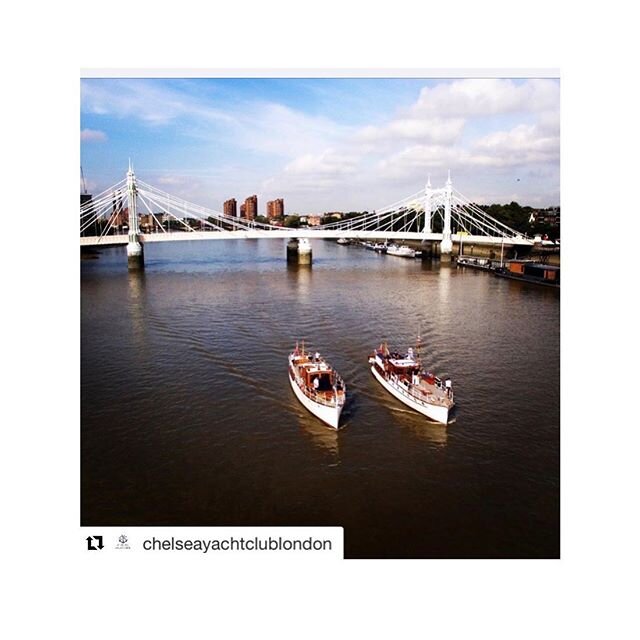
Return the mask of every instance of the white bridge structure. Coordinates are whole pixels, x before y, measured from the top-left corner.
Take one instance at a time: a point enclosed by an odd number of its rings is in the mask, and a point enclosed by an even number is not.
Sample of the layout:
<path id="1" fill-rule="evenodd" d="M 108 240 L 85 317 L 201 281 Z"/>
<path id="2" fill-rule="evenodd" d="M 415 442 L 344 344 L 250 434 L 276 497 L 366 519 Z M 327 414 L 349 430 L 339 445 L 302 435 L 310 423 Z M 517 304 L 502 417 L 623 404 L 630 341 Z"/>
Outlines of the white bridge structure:
<path id="1" fill-rule="evenodd" d="M 424 189 L 383 208 L 346 219 L 319 226 L 304 228 L 286 228 L 235 217 L 185 201 L 136 178 L 130 165 L 126 177 L 80 207 L 80 246 L 93 246 L 126 245 L 130 265 L 142 256 L 144 243 L 192 240 L 278 238 L 359 239 L 414 240 L 439 243 L 441 255 L 451 254 L 454 241 L 475 244 L 522 246 L 533 246 L 534 239 L 518 232 L 490 216 L 460 193 L 453 189 L 450 174 L 444 187 L 433 189 L 429 179 Z M 155 221 L 156 232 L 141 233 L 140 214 Z M 118 232 L 118 222 L 126 216 L 126 233 Z M 161 220 L 170 221 L 173 230 L 166 230 Z M 195 230 L 189 219 L 197 221 Z M 441 231 L 434 232 L 435 222 Z"/>

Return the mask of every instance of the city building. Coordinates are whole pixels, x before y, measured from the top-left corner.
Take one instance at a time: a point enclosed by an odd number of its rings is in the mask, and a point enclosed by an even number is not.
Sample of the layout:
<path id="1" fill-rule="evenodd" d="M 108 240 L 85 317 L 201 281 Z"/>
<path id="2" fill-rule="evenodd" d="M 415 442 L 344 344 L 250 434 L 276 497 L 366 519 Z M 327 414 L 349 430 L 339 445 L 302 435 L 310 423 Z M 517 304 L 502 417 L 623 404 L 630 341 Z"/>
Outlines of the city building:
<path id="1" fill-rule="evenodd" d="M 258 214 L 258 203 L 256 195 L 252 195 L 246 199 L 244 204 L 245 210 L 244 214 L 240 217 L 244 217 L 249 220 L 254 220 Z"/>
<path id="2" fill-rule="evenodd" d="M 154 217 L 150 214 L 142 214 L 139 219 L 140 229 L 144 232 L 155 231 L 157 228 L 157 224 L 154 219 Z"/>
<path id="3" fill-rule="evenodd" d="M 237 202 L 235 198 L 232 198 L 226 201 L 225 200 L 223 207 L 223 211 L 224 215 L 233 217 L 237 217 Z"/>
<path id="4" fill-rule="evenodd" d="M 546 224 L 554 226 L 558 226 L 560 223 L 560 207 L 552 207 L 544 210 L 539 210 L 535 212 L 535 219 L 536 223 L 541 224 Z"/>
<path id="5" fill-rule="evenodd" d="M 242 218 L 246 218 L 246 203 L 242 203 L 240 209 L 240 217 Z"/>
<path id="6" fill-rule="evenodd" d="M 322 220 L 323 216 L 319 215 L 309 215 L 307 218 L 307 222 L 309 226 L 318 226 L 322 224 Z"/>
<path id="7" fill-rule="evenodd" d="M 284 217 L 284 200 L 282 198 L 267 202 L 267 218 L 271 219 Z"/>
<path id="8" fill-rule="evenodd" d="M 128 226 L 128 206 L 125 206 L 125 200 L 121 196 L 117 196 L 114 194 L 112 205 L 112 211 L 111 218 L 112 226 L 117 227 Z"/>

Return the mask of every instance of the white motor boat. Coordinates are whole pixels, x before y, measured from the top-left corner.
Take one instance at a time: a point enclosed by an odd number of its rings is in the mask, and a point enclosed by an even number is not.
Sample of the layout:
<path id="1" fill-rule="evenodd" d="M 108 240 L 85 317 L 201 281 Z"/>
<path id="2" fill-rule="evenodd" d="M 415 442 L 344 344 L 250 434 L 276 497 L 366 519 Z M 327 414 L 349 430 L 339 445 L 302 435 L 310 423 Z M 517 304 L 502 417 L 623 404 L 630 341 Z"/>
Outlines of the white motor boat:
<path id="1" fill-rule="evenodd" d="M 346 400 L 346 386 L 339 375 L 322 357 L 319 353 L 311 354 L 304 351 L 304 343 L 300 349 L 297 343 L 294 350 L 289 356 L 289 377 L 292 388 L 300 403 L 319 419 L 335 429 L 339 428 L 340 416 Z"/>
<path id="2" fill-rule="evenodd" d="M 411 347 L 405 355 L 390 352 L 387 346 L 384 342 L 369 358 L 372 373 L 379 383 L 390 393 L 407 406 L 437 422 L 447 425 L 455 405 L 452 386 L 450 380 L 443 381 L 431 373 L 424 370 L 420 360 Z"/>
<path id="3" fill-rule="evenodd" d="M 391 255 L 401 257 L 411 258 L 415 258 L 417 254 L 417 251 L 406 245 L 401 245 L 391 244 L 387 246 L 387 255 Z"/>

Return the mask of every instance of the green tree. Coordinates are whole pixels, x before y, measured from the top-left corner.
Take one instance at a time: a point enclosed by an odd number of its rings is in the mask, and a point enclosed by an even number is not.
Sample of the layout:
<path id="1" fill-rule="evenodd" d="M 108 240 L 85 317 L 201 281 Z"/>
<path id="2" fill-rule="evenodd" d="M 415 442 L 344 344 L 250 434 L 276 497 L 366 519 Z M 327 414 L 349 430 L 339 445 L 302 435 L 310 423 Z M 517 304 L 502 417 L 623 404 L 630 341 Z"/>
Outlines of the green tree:
<path id="1" fill-rule="evenodd" d="M 285 216 L 284 226 L 290 228 L 299 228 L 300 226 L 300 221 L 298 216 L 289 215 L 291 216 Z"/>

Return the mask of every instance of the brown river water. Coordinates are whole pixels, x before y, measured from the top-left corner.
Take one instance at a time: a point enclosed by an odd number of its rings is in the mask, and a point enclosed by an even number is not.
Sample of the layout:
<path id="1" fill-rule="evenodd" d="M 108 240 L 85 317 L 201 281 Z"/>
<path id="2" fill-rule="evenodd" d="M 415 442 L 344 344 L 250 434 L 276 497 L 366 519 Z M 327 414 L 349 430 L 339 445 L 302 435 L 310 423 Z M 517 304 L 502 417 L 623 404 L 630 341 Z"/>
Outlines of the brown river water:
<path id="1" fill-rule="evenodd" d="M 146 271 L 128 274 L 125 247 L 102 249 L 97 259 L 81 261 L 81 520 L 83 525 L 341 525 L 345 531 L 346 558 L 551 558 L 559 556 L 560 502 L 560 305 L 559 292 L 441 263 L 398 258 L 326 241 L 313 241 L 313 267 L 291 267 L 285 262 L 285 240 L 163 242 L 145 246 Z M 429 422 L 385 392 L 370 372 L 366 357 L 384 339 L 397 351 L 413 345 L 421 332 L 423 363 L 436 374 L 452 378 L 457 404 L 455 421 L 447 427 Z M 327 428 L 298 403 L 288 383 L 287 357 L 297 338 L 322 353 L 344 378 L 349 392 L 339 433 Z"/>

